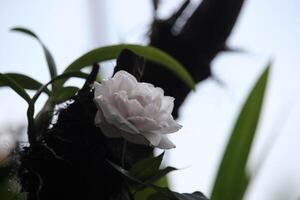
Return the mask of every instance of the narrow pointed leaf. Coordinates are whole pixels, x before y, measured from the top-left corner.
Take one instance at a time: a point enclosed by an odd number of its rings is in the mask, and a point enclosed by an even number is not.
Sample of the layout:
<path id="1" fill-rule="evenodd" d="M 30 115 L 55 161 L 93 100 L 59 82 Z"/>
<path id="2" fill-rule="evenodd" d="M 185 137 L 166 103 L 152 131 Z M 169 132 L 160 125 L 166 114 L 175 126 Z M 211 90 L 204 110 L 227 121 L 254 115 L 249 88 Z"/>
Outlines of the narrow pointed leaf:
<path id="1" fill-rule="evenodd" d="M 41 94 L 42 93 L 46 90 L 48 85 L 51 84 L 52 84 L 62 79 L 69 78 L 73 77 L 82 78 L 86 79 L 88 76 L 89 75 L 81 72 L 69 72 L 58 76 L 53 79 L 46 84 L 41 87 L 32 98 L 29 102 L 29 105 L 27 110 L 28 126 L 28 137 L 30 144 L 33 144 L 35 142 L 36 138 L 36 133 L 34 119 L 34 111 L 35 113 L 34 107 L 35 103 Z"/>
<path id="2" fill-rule="evenodd" d="M 10 30 L 20 32 L 28 35 L 34 38 L 39 42 L 43 49 L 48 66 L 48 67 L 50 74 L 51 79 L 52 79 L 57 76 L 57 70 L 55 62 L 51 54 L 47 48 L 37 35 L 31 31 L 25 28 L 19 27 L 15 27 Z M 55 87 L 54 85 L 53 87 Z"/>
<path id="3" fill-rule="evenodd" d="M 17 73 L 5 73 L 5 75 L 11 78 L 22 87 L 25 89 L 33 90 L 37 90 L 44 84 L 42 84 L 38 81 L 26 75 Z M 0 87 L 6 86 L 6 84 L 2 81 L 0 79 Z M 46 94 L 51 95 L 51 93 L 47 88 L 45 91 Z"/>
<path id="4" fill-rule="evenodd" d="M 122 50 L 128 49 L 150 61 L 157 63 L 166 68 L 170 70 L 174 73 L 191 88 L 194 89 L 195 85 L 193 79 L 183 66 L 176 60 L 166 53 L 154 47 L 149 46 L 145 46 L 130 44 L 122 44 L 120 45 L 116 45 L 103 47 L 92 50 L 82 56 L 76 60 L 66 68 L 65 72 L 73 71 L 77 71 L 85 67 L 93 64 L 93 63 L 105 61 L 117 58 Z M 61 85 L 64 83 L 62 81 Z"/>
<path id="5" fill-rule="evenodd" d="M 224 199 L 237 200 L 241 200 L 243 197 L 247 187 L 249 180 L 249 178 L 246 173 L 246 166 L 249 154 L 259 120 L 260 114 L 262 107 L 266 87 L 269 73 L 269 67 L 267 67 L 258 80 L 253 88 L 240 112 L 226 148 L 225 152 L 218 171 L 211 197 L 211 200 L 220 200 Z"/>
<path id="6" fill-rule="evenodd" d="M 130 174 L 134 175 L 133 176 L 138 178 L 142 180 L 145 179 L 146 179 L 156 174 L 157 171 L 159 171 L 159 168 L 161 164 L 164 154 L 165 153 L 163 153 L 156 157 L 145 158 L 147 159 L 145 159 L 140 161 L 134 165 L 132 167 L 130 170 Z"/>
<path id="7" fill-rule="evenodd" d="M 192 194 L 182 194 L 175 192 L 174 192 L 169 189 L 165 187 L 160 187 L 156 185 L 151 184 L 146 182 L 143 182 L 137 178 L 131 175 L 130 172 L 119 166 L 109 161 L 107 161 L 110 165 L 127 178 L 141 185 L 142 186 L 151 188 L 161 195 L 164 196 L 163 200 L 167 199 L 172 200 L 207 200 L 202 193 L 198 192 L 196 192 Z"/>
<path id="8" fill-rule="evenodd" d="M 11 88 L 12 89 L 27 102 L 29 103 L 31 100 L 30 96 L 28 95 L 21 85 L 20 85 L 13 79 L 7 75 L 5 74 L 0 73 L 0 82 L 3 86 L 7 86 Z"/>

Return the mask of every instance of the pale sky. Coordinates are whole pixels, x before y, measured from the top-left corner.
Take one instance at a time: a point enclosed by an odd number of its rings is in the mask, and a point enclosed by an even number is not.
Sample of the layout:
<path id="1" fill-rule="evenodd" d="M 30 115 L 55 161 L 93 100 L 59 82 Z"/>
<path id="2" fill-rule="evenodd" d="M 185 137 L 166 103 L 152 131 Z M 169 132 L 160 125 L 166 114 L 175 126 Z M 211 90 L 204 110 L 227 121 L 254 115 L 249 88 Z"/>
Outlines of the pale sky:
<path id="1" fill-rule="evenodd" d="M 229 40 L 231 46 L 244 49 L 246 53 L 231 53 L 221 54 L 213 63 L 213 71 L 227 86 L 221 87 L 210 79 L 197 85 L 197 91 L 189 96 L 182 108 L 180 122 L 183 126 L 182 130 L 171 137 L 177 148 L 168 152 L 166 163 L 183 169 L 171 174 L 172 188 L 180 192 L 191 192 L 197 189 L 209 195 L 218 163 L 228 135 L 230 131 L 241 104 L 253 83 L 268 61 L 272 59 L 274 63 L 271 74 L 266 102 L 258 134 L 249 164 L 250 171 L 257 171 L 259 161 L 268 144 L 278 135 L 273 146 L 250 188 L 247 194 L 246 200 L 264 200 L 271 199 L 294 200 L 300 197 L 300 156 L 298 156 L 300 139 L 299 133 L 300 127 L 298 120 L 300 116 L 299 91 L 300 87 L 300 70 L 299 65 L 300 45 L 300 15 L 298 10 L 300 5 L 299 0 L 288 0 L 284 1 L 274 0 L 246 0 L 242 14 Z M 15 71 L 30 75 L 43 82 L 47 81 L 49 77 L 45 61 L 40 47 L 37 42 L 30 38 L 20 34 L 9 32 L 9 28 L 19 25 L 27 27 L 35 31 L 45 43 L 53 54 L 59 67 L 59 72 L 76 58 L 87 51 L 100 45 L 110 44 L 120 42 L 145 42 L 144 34 L 151 18 L 150 0 L 111 0 L 107 1 L 85 0 L 64 1 L 54 0 L 50 1 L 20 0 L 0 0 L 0 36 L 1 40 L 0 55 L 0 72 L 7 72 Z M 0 125 L 4 127 L 18 123 L 26 123 L 26 103 L 16 95 L 8 89 L 0 89 Z M 166 16 L 170 11 L 175 9 L 180 0 L 163 0 L 163 6 L 159 15 Z M 109 63 L 105 67 L 106 72 L 113 65 Z"/>

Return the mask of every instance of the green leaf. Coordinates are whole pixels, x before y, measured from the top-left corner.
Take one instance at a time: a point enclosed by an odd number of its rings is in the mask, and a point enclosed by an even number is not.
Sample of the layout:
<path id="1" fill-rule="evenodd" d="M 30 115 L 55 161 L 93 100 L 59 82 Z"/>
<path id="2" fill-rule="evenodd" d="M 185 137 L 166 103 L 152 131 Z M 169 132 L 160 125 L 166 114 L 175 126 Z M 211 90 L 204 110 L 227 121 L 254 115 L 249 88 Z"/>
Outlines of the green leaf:
<path id="1" fill-rule="evenodd" d="M 79 90 L 79 88 L 71 86 L 66 86 L 68 87 L 64 87 L 59 90 L 58 89 L 57 96 L 55 98 L 55 103 L 61 103 L 66 101 L 76 94 Z"/>
<path id="2" fill-rule="evenodd" d="M 15 27 L 10 30 L 20 32 L 28 35 L 34 38 L 39 42 L 43 49 L 48 66 L 48 67 L 50 74 L 51 79 L 52 79 L 57 76 L 57 70 L 54 59 L 53 58 L 51 54 L 47 48 L 37 35 L 31 31 L 25 28 L 21 27 Z M 55 87 L 53 84 L 53 90 L 55 90 L 56 85 Z"/>
<path id="3" fill-rule="evenodd" d="M 4 74 L 12 79 L 22 87 L 25 89 L 33 90 L 37 90 L 43 85 L 40 82 L 26 75 L 17 73 L 6 73 Z M 0 87 L 7 86 L 4 82 L 0 80 Z M 51 94 L 51 92 L 47 89 L 46 88 L 45 93 L 50 96 Z"/>
<path id="4" fill-rule="evenodd" d="M 11 88 L 12 89 L 27 102 L 29 103 L 31 100 L 30 96 L 28 95 L 21 85 L 20 85 L 13 79 L 7 75 L 0 73 L 0 82 L 1 82 L 3 86 L 7 86 Z"/>
<path id="5" fill-rule="evenodd" d="M 12 192 L 9 190 L 8 183 L 9 176 L 12 170 L 12 167 L 9 166 L 7 167 L 0 166 L 0 199 L 7 200 L 12 199 L 13 195 L 14 196 Z"/>
<path id="6" fill-rule="evenodd" d="M 153 175 L 148 179 L 147 179 L 143 182 L 147 185 L 148 184 L 153 184 L 160 187 L 168 187 L 168 184 L 166 174 L 167 174 L 172 171 L 177 170 L 176 168 L 170 167 L 166 167 L 166 168 L 159 170 Z M 154 191 L 153 188 L 145 187 L 145 185 L 140 185 L 133 187 L 135 190 L 136 191 L 135 196 L 135 200 L 144 200 L 152 194 L 155 193 L 155 189 Z"/>
<path id="7" fill-rule="evenodd" d="M 146 182 L 151 183 L 152 183 L 162 178 L 163 177 L 164 177 L 169 173 L 178 169 L 173 167 L 167 166 L 169 167 L 167 167 L 163 169 L 157 170 L 150 178 L 146 179 Z"/>
<path id="8" fill-rule="evenodd" d="M 159 155 L 160 156 L 147 158 L 138 162 L 134 165 L 132 167 L 130 170 L 130 174 L 131 174 L 135 177 L 140 178 L 138 179 L 144 180 L 154 175 L 158 171 L 162 161 L 164 154 L 165 153 L 162 153 Z"/>
<path id="9" fill-rule="evenodd" d="M 211 200 L 220 200 L 224 199 L 237 200 L 241 200 L 246 190 L 249 181 L 249 177 L 246 173 L 246 166 L 249 154 L 256 131 L 257 126 L 259 121 L 260 114 L 262 107 L 264 97 L 269 73 L 269 65 L 262 74 L 256 83 L 242 108 L 231 135 L 218 171 L 211 197 Z"/>
<path id="10" fill-rule="evenodd" d="M 173 72 L 183 81 L 191 88 L 193 89 L 195 88 L 195 84 L 191 76 L 179 62 L 166 53 L 154 47 L 137 45 L 131 44 L 122 44 L 120 45 L 116 45 L 103 47 L 92 50 L 79 58 L 66 68 L 65 72 L 74 71 L 78 71 L 84 67 L 91 65 L 94 63 L 105 61 L 117 58 L 121 51 L 125 49 L 128 49 L 141 56 L 149 60 L 159 64 L 165 67 Z M 65 82 L 62 82 L 61 85 Z"/>
<path id="11" fill-rule="evenodd" d="M 169 189 L 165 187 L 160 187 L 156 185 L 151 184 L 146 182 L 143 182 L 137 178 L 131 175 L 130 172 L 115 164 L 109 161 L 107 161 L 110 165 L 127 178 L 132 181 L 141 185 L 142 186 L 151 188 L 161 195 L 165 197 L 160 199 L 165 200 L 207 200 L 202 193 L 198 192 L 196 192 L 192 194 L 182 194 L 175 192 L 174 192 Z"/>
<path id="12" fill-rule="evenodd" d="M 35 103 L 43 91 L 44 93 L 48 85 L 58 81 L 62 79 L 73 77 L 82 78 L 86 79 L 88 76 L 89 75 L 81 72 L 69 72 L 58 76 L 53 79 L 46 84 L 41 87 L 32 98 L 29 102 L 28 111 L 27 109 L 28 127 L 28 134 L 30 144 L 34 143 L 34 142 L 36 139 L 36 133 L 34 121 L 34 107 Z"/>
<path id="13" fill-rule="evenodd" d="M 176 198 L 174 199 L 181 200 L 209 200 L 200 192 L 195 192 L 191 194 L 185 193 L 181 194 L 176 192 L 172 192 L 172 195 Z M 154 193 L 146 200 L 168 200 L 172 199 L 172 200 L 175 198 L 169 198 L 162 194 L 158 192 Z"/>

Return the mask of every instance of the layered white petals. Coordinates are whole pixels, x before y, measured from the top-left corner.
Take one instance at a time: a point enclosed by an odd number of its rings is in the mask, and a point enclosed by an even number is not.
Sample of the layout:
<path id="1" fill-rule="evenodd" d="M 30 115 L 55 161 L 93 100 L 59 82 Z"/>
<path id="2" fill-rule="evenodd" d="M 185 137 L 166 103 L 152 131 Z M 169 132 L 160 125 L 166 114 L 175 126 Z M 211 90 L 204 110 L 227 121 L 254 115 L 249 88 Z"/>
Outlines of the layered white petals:
<path id="1" fill-rule="evenodd" d="M 135 77 L 125 71 L 119 71 L 111 79 L 103 81 L 103 83 L 95 83 L 94 101 L 98 109 L 98 111 L 95 117 L 95 125 L 101 128 L 105 136 L 113 138 L 122 137 L 133 143 L 153 146 L 164 149 L 174 148 L 176 146 L 167 138 L 166 134 L 172 133 L 178 131 L 182 126 L 177 123 L 173 118 L 171 114 L 174 106 L 174 97 L 164 96 L 164 92 L 162 88 L 155 87 L 151 84 L 137 82 Z"/>

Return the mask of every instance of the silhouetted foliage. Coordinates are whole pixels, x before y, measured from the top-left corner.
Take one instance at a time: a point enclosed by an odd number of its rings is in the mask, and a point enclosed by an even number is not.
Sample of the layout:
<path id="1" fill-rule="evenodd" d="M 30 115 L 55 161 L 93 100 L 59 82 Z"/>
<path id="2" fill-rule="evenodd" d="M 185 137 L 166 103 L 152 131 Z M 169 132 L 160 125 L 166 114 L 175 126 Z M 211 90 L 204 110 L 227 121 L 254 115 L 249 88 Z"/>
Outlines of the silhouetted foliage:
<path id="1" fill-rule="evenodd" d="M 203 0 L 201 3 L 179 31 L 175 33 L 176 24 L 191 1 L 186 0 L 178 10 L 169 18 L 165 20 L 154 19 L 152 26 L 150 38 L 150 45 L 154 46 L 170 54 L 185 66 L 196 82 L 197 83 L 211 76 L 211 70 L 210 66 L 211 62 L 219 52 L 228 49 L 226 46 L 226 41 L 233 27 L 240 12 L 244 0 Z M 178 116 L 178 110 L 187 95 L 191 90 L 175 76 L 171 74 L 165 69 L 156 66 L 157 64 L 151 62 L 147 62 L 146 69 L 142 80 L 146 82 L 150 82 L 157 86 L 162 87 L 167 95 L 175 97 L 175 106 L 172 114 L 176 117 Z M 154 6 L 156 11 L 158 5 L 158 1 L 153 1 L 155 2 Z"/>

